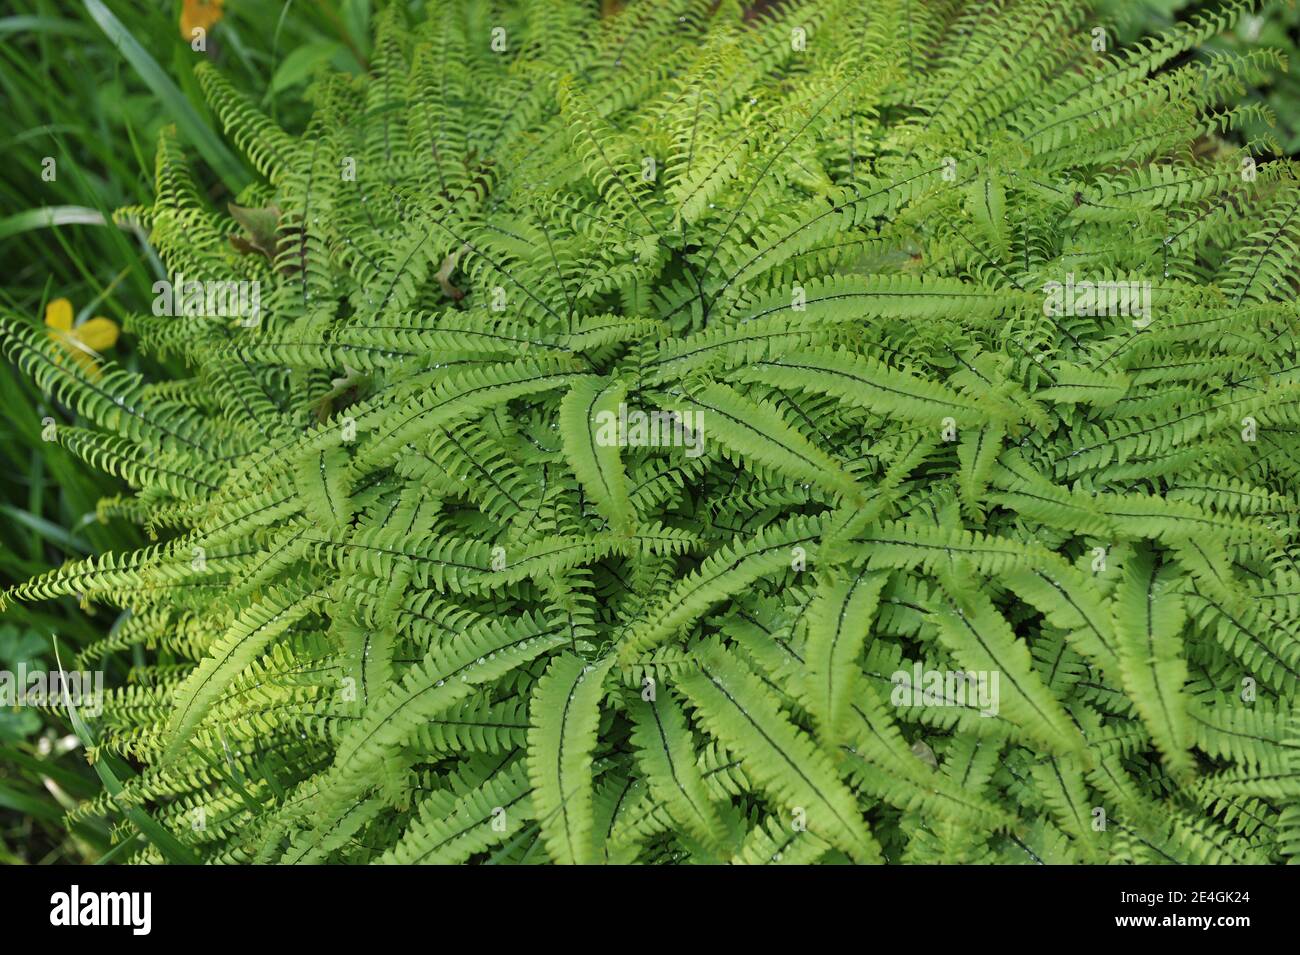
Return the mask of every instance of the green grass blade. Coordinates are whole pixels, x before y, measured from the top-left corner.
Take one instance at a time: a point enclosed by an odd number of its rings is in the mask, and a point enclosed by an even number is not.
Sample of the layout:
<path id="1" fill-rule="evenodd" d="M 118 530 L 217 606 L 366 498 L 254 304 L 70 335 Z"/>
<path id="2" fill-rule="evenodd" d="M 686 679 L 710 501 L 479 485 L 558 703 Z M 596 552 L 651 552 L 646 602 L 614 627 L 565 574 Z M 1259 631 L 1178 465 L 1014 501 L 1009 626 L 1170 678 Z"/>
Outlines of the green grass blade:
<path id="1" fill-rule="evenodd" d="M 127 818 L 135 824 L 140 831 L 163 855 L 169 861 L 176 864 L 197 865 L 199 861 L 197 856 L 168 830 L 139 807 L 127 807 L 122 809 Z M 66 708 L 75 732 L 85 747 L 92 747 L 95 743 L 94 733 L 82 717 L 67 691 L 67 681 L 63 680 L 63 685 Z M 122 782 L 109 764 L 109 760 L 102 756 L 92 763 L 105 788 L 115 800 L 123 790 Z M 55 642 L 55 654 L 60 674 L 64 673 Z"/>
<path id="2" fill-rule="evenodd" d="M 0 239 L 31 230 L 67 225 L 106 225 L 107 221 L 101 212 L 90 207 L 69 205 L 34 208 L 0 219 Z"/>
<path id="3" fill-rule="evenodd" d="M 191 141 L 231 191 L 237 193 L 252 180 L 249 172 L 217 135 L 202 119 L 174 82 L 108 8 L 99 0 L 82 0 L 87 10 L 109 39 L 136 71 L 144 82 L 159 99 L 176 122 L 182 134 Z"/>

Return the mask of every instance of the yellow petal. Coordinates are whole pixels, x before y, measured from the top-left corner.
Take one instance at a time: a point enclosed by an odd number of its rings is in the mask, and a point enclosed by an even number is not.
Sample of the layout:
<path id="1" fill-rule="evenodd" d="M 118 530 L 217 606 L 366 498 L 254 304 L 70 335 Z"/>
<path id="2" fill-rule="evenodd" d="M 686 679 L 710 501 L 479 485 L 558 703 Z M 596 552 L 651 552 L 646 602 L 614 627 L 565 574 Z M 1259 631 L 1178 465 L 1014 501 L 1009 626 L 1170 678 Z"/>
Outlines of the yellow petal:
<path id="1" fill-rule="evenodd" d="M 187 41 L 191 41 L 194 37 L 193 30 L 198 29 L 208 30 L 216 23 L 222 19 L 224 0 L 184 0 L 181 13 L 180 28 L 182 37 Z"/>
<path id="2" fill-rule="evenodd" d="M 103 317 L 95 317 L 78 326 L 73 333 L 84 345 L 97 352 L 102 352 L 114 346 L 119 334 L 119 327 L 113 320 Z"/>
<path id="3" fill-rule="evenodd" d="M 92 380 L 97 380 L 100 376 L 100 371 L 97 363 L 94 357 L 89 354 L 75 350 L 71 352 L 71 356 L 81 368 L 86 377 Z"/>
<path id="4" fill-rule="evenodd" d="M 59 298 L 48 302 L 45 312 L 45 324 L 49 327 L 57 330 L 66 332 L 71 330 L 74 315 L 71 302 L 65 298 Z"/>

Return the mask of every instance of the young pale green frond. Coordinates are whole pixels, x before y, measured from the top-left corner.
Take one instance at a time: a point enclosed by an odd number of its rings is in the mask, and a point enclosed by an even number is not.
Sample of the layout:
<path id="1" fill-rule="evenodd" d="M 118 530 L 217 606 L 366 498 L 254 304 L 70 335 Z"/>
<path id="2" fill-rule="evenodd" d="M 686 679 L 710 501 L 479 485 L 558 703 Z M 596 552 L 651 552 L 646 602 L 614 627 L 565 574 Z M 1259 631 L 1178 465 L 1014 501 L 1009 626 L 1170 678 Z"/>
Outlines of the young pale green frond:
<path id="1" fill-rule="evenodd" d="M 557 656 L 533 691 L 527 756 L 528 772 L 533 788 L 533 806 L 549 855 L 558 863 L 587 863 L 594 860 L 593 819 L 594 752 L 600 718 L 600 705 L 605 693 L 603 681 L 614 661 L 612 656 L 593 666 L 574 654 Z"/>
<path id="2" fill-rule="evenodd" d="M 635 516 L 629 494 L 627 474 L 621 458 L 620 442 L 628 437 L 620 433 L 620 404 L 625 409 L 626 386 L 619 382 L 607 382 L 596 379 L 580 379 L 561 401 L 559 421 L 565 452 L 579 481 L 613 528 L 624 534 L 629 532 Z"/>
<path id="3" fill-rule="evenodd" d="M 678 677 L 683 691 L 693 703 L 703 726 L 737 755 L 748 774 L 790 814 L 794 826 L 804 828 L 847 853 L 859 863 L 880 862 L 880 848 L 860 814 L 851 791 L 835 771 L 828 756 L 799 731 L 779 707 L 777 698 L 752 672 L 715 646 L 701 655 L 699 670 Z"/>
<path id="4" fill-rule="evenodd" d="M 1149 551 L 1139 550 L 1126 562 L 1123 578 L 1116 589 L 1114 601 L 1114 625 L 1119 653 L 1120 673 L 1124 686 L 1172 774 L 1184 778 L 1193 772 L 1191 749 L 1193 726 L 1188 714 L 1188 696 L 1184 689 L 1188 668 L 1180 635 L 1187 617 L 1175 565 L 1160 565 Z"/>

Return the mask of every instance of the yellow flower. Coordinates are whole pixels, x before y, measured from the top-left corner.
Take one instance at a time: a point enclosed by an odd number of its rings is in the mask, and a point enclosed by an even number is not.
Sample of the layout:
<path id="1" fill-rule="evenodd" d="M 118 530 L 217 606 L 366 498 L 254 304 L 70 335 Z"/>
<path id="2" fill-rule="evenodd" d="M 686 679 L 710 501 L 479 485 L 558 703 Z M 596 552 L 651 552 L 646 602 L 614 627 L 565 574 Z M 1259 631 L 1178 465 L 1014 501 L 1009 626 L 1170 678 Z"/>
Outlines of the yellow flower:
<path id="1" fill-rule="evenodd" d="M 119 335 L 118 325 L 110 319 L 102 317 L 92 318 L 73 328 L 74 313 L 71 302 L 64 297 L 48 302 L 45 313 L 45 324 L 50 330 L 49 335 L 54 341 L 59 342 L 89 377 L 97 376 L 99 353 L 113 347 Z"/>
<path id="2" fill-rule="evenodd" d="M 180 24 L 181 35 L 187 42 L 194 38 L 193 30 L 202 28 L 205 32 L 222 19 L 224 0 L 183 0 Z"/>

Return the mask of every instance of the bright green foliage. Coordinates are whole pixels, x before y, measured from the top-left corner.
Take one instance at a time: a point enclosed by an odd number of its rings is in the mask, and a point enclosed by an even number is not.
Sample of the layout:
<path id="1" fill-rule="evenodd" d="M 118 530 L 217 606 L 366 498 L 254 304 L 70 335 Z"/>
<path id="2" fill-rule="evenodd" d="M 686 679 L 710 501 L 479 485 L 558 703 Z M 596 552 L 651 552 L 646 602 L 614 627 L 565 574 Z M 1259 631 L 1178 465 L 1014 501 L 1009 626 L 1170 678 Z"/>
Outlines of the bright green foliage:
<path id="1" fill-rule="evenodd" d="M 130 610 L 121 626 L 84 656 L 142 646 L 154 662 L 108 700 L 95 749 L 144 766 L 118 799 L 87 802 L 78 815 L 143 808 L 207 861 L 904 862 L 1254 862 L 1294 860 L 1300 844 L 1300 566 L 1296 565 L 1300 387 L 1296 343 L 1300 186 L 1289 162 L 1262 162 L 1268 140 L 1232 149 L 1218 135 L 1267 117 L 1231 97 L 1284 64 L 1268 52 L 1174 65 L 1247 8 L 1235 2 L 1125 50 L 1102 49 L 1084 3 L 820 0 L 747 19 L 734 1 L 641 0 L 604 19 L 589 4 L 538 0 L 514 5 L 443 3 L 412 24 L 396 3 L 380 14 L 369 77 L 320 77 L 314 117 L 299 136 L 276 127 L 210 68 L 199 75 L 213 109 L 264 180 L 238 196 L 239 218 L 208 204 L 171 136 L 160 144 L 155 205 L 134 210 L 170 271 L 192 280 L 261 282 L 261 318 L 138 315 L 128 326 L 143 349 L 183 359 L 192 377 L 157 383 L 108 366 L 92 377 L 15 316 L 0 326 L 5 354 L 85 423 L 58 436 L 71 452 L 126 479 L 133 492 L 101 505 L 164 539 L 148 550 L 85 559 L 12 589 L 8 602 L 76 596 Z M 1054 293 L 1087 282 L 1149 283 L 1149 308 L 1051 308 Z M 610 421 L 645 411 L 671 441 L 611 440 Z M 950 676 L 937 695 L 901 691 L 915 669 Z M 997 699 L 971 697 L 982 673 Z"/>

